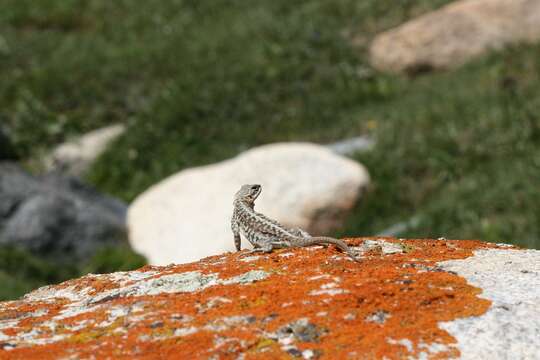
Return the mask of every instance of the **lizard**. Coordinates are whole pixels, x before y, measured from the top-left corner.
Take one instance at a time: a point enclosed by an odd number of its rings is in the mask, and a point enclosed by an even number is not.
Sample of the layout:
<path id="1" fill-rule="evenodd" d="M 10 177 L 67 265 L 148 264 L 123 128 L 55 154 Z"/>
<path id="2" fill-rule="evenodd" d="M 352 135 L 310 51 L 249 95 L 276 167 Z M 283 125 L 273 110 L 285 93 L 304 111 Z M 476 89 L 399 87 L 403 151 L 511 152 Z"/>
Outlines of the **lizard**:
<path id="1" fill-rule="evenodd" d="M 231 220 L 231 227 L 235 246 L 237 251 L 241 250 L 241 234 L 252 244 L 254 248 L 251 252 L 257 252 L 270 253 L 274 249 L 293 247 L 303 247 L 313 245 L 323 245 L 332 244 L 336 246 L 344 252 L 355 261 L 360 262 L 344 241 L 326 236 L 313 236 L 301 229 L 297 228 L 288 228 L 258 212 L 254 210 L 255 201 L 261 193 L 262 189 L 261 185 L 255 184 L 246 184 L 241 186 L 240 190 L 235 194 L 233 202 L 233 214 Z"/>

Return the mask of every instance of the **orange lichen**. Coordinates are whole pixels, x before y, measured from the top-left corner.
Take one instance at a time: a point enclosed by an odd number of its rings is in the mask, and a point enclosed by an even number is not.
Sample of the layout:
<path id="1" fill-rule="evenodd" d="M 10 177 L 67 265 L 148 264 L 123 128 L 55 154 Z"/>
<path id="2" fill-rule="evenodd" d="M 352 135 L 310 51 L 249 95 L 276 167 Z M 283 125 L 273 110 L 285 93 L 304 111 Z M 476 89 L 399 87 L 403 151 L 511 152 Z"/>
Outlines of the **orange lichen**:
<path id="1" fill-rule="evenodd" d="M 54 359 L 71 356 L 105 358 L 115 357 L 161 359 L 198 359 L 216 355 L 221 359 L 235 358 L 243 352 L 247 359 L 275 359 L 292 357 L 274 336 L 285 326 L 306 317 L 316 337 L 305 341 L 297 338 L 294 342 L 298 352 L 310 349 L 315 357 L 332 359 L 359 358 L 378 358 L 399 359 L 409 355 L 418 356 L 426 346 L 434 343 L 444 345 L 446 350 L 427 355 L 432 358 L 446 358 L 459 356 L 455 338 L 438 327 L 438 322 L 483 314 L 489 308 L 490 302 L 477 296 L 480 291 L 455 274 L 438 270 L 437 262 L 471 256 L 473 250 L 496 246 L 478 241 L 422 240 L 402 240 L 383 238 L 387 242 L 401 244 L 403 252 L 384 255 L 381 249 L 373 249 L 365 254 L 360 264 L 351 261 L 331 247 L 326 249 L 313 248 L 287 249 L 246 260 L 246 252 L 210 257 L 195 263 L 164 267 L 146 266 L 140 272 L 156 272 L 150 278 L 195 271 L 205 274 L 219 274 L 219 279 L 227 279 L 255 270 L 263 270 L 271 274 L 265 279 L 245 285 L 217 283 L 200 291 L 151 295 L 112 297 L 101 302 L 93 310 L 62 319 L 62 327 L 51 330 L 44 325 L 60 313 L 66 304 L 65 298 L 57 303 L 28 303 L 23 300 L 0 309 L 0 319 L 15 319 L 22 314 L 45 309 L 39 317 L 25 318 L 12 328 L 0 330 L 4 335 L 11 336 L 36 329 L 49 336 L 65 334 L 61 340 L 42 345 L 21 345 L 8 350 L 0 350 L 0 359 Z M 73 286 L 77 290 L 92 288 L 91 295 L 120 287 L 114 281 L 103 278 L 84 277 L 57 285 L 58 290 Z M 108 323 L 112 309 L 131 309 Z M 347 239 L 351 246 L 361 245 L 367 239 Z"/>

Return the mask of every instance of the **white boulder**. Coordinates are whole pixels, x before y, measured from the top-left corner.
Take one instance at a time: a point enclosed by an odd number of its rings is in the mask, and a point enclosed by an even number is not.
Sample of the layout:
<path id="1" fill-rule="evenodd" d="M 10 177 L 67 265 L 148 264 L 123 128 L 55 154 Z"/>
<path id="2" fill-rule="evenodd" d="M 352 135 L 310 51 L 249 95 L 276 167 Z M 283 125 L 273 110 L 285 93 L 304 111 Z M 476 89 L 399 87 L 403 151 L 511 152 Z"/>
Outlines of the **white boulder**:
<path id="1" fill-rule="evenodd" d="M 323 234 L 340 226 L 346 215 L 357 201 L 362 191 L 369 182 L 369 175 L 363 166 L 354 161 L 335 154 L 325 147 L 307 143 L 277 143 L 252 149 L 234 158 L 216 164 L 184 170 L 151 187 L 134 201 L 128 210 L 128 222 L 129 236 L 132 247 L 146 257 L 150 263 L 157 265 L 188 262 L 207 256 L 235 250 L 230 225 L 233 196 L 242 184 L 249 183 L 262 184 L 263 191 L 256 203 L 256 210 L 288 226 L 303 228 L 315 234 Z M 243 247 L 249 247 L 248 243 L 243 240 Z"/>
<path id="2" fill-rule="evenodd" d="M 372 65 L 379 70 L 397 72 L 416 72 L 425 70 L 456 67 L 475 57 L 494 49 L 500 49 L 508 45 L 524 42 L 534 43 L 540 40 L 540 0 L 460 0 L 412 20 L 394 29 L 389 30 L 377 36 L 371 45 L 370 54 Z"/>
<path id="3" fill-rule="evenodd" d="M 52 153 L 45 161 L 45 165 L 49 171 L 56 170 L 75 176 L 81 176 L 89 169 L 92 164 L 107 148 L 111 142 L 115 140 L 125 132 L 125 126 L 120 124 L 109 126 L 95 130 L 73 140 L 60 145 L 54 149 Z"/>

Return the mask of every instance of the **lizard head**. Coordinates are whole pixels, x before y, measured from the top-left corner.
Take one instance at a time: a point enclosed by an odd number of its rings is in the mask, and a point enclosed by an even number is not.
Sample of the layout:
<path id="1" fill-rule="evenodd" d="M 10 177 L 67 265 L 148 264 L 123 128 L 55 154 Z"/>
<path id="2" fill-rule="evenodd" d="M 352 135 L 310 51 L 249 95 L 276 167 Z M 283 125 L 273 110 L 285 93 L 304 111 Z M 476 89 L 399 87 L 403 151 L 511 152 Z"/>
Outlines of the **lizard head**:
<path id="1" fill-rule="evenodd" d="M 261 185 L 255 184 L 246 184 L 241 186 L 240 190 L 235 194 L 235 200 L 239 200 L 246 201 L 249 203 L 253 203 L 259 195 L 261 192 Z"/>

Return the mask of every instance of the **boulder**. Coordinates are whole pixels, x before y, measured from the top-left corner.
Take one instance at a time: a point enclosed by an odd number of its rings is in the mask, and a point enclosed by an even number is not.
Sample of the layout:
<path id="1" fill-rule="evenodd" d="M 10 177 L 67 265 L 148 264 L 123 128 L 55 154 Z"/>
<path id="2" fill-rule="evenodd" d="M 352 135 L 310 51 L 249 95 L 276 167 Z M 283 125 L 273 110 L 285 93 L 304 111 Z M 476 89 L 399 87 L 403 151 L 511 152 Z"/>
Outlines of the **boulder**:
<path id="1" fill-rule="evenodd" d="M 59 171 L 74 176 L 81 176 L 85 174 L 97 158 L 106 150 L 110 143 L 114 141 L 125 132 L 125 125 L 118 124 L 95 130 L 66 143 L 60 145 L 54 149 L 51 155 L 46 158 L 45 163 L 46 168 L 50 171 Z"/>
<path id="2" fill-rule="evenodd" d="M 370 137 L 366 136 L 360 136 L 358 137 L 350 138 L 338 141 L 334 143 L 327 145 L 327 149 L 328 148 L 337 154 L 347 156 L 351 156 L 358 153 L 363 152 L 367 152 L 373 150 L 376 144 L 374 139 Z"/>
<path id="3" fill-rule="evenodd" d="M 370 50 L 371 63 L 376 68 L 383 71 L 413 73 L 426 70 L 456 67 L 477 56 L 494 49 L 500 49 L 507 45 L 524 42 L 537 42 L 540 38 L 540 0 L 460 0 L 419 17 L 377 36 L 372 43 Z"/>
<path id="4" fill-rule="evenodd" d="M 79 359 L 94 358 L 227 359 L 250 358 L 279 359 L 284 358 L 319 359 L 536 359 L 540 350 L 540 251 L 519 249 L 469 240 L 409 240 L 389 238 L 358 238 L 345 240 L 361 256 L 362 263 L 356 263 L 332 247 L 315 247 L 279 250 L 269 254 L 250 256 L 246 251 L 210 257 L 195 263 L 163 267 L 147 266 L 136 271 L 87 276 L 33 291 L 19 300 L 0 303 L 0 359 Z"/>
<path id="5" fill-rule="evenodd" d="M 8 163 L 0 163 L 0 244 L 23 248 L 37 254 L 54 258 L 60 261 L 73 262 L 85 259 L 92 255 L 100 248 L 106 245 L 117 245 L 125 240 L 125 220 L 126 206 L 119 201 L 102 195 L 93 189 L 74 178 L 63 177 L 53 174 L 42 177 L 33 177 L 16 165 Z"/>
<path id="6" fill-rule="evenodd" d="M 145 256 L 151 264 L 160 265 L 192 261 L 206 256 L 235 250 L 230 225 L 233 196 L 243 183 L 261 183 L 263 191 L 256 204 L 256 210 L 290 227 L 299 227 L 315 234 L 323 234 L 339 227 L 369 181 L 369 176 L 363 166 L 351 160 L 334 154 L 323 146 L 305 143 L 281 143 L 258 147 L 244 153 L 235 158 L 211 165 L 184 170 L 155 185 L 139 196 L 131 205 L 128 212 L 129 239 L 133 248 Z"/>

